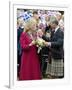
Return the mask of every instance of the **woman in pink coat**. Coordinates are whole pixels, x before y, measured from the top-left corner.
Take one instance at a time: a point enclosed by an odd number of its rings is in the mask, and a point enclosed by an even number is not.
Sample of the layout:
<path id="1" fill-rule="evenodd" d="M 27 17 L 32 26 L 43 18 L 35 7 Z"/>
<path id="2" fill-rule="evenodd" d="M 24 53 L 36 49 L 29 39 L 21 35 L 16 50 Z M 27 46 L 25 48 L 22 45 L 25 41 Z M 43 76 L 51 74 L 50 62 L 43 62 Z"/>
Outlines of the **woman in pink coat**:
<path id="1" fill-rule="evenodd" d="M 19 80 L 37 80 L 41 79 L 41 75 L 40 64 L 39 57 L 37 53 L 37 48 L 34 42 L 34 38 L 36 37 L 33 37 L 33 33 L 35 32 L 36 28 L 36 22 L 34 18 L 29 19 L 25 24 L 24 29 L 25 32 L 23 32 L 20 38 L 20 42 L 22 49 L 21 65 L 20 71 Z"/>

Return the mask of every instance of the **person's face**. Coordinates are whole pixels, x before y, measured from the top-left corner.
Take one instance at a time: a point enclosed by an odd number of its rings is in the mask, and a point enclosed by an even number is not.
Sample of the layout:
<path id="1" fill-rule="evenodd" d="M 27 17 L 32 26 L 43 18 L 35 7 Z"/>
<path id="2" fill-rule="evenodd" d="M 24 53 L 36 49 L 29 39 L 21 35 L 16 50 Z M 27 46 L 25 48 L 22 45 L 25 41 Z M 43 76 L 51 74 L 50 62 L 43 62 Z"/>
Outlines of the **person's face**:
<path id="1" fill-rule="evenodd" d="M 18 19 L 18 26 L 21 27 L 23 26 L 24 22 L 24 21 L 22 17 Z"/>
<path id="2" fill-rule="evenodd" d="M 37 21 L 39 19 L 39 15 L 38 14 L 34 14 L 34 17 Z"/>
<path id="3" fill-rule="evenodd" d="M 32 33 L 34 31 L 36 31 L 36 23 L 33 23 L 31 26 Z"/>
<path id="4" fill-rule="evenodd" d="M 52 29 L 55 29 L 57 25 L 53 23 L 50 24 L 50 25 Z"/>
<path id="5" fill-rule="evenodd" d="M 49 21 L 50 17 L 47 15 L 45 15 L 45 20 L 48 21 Z"/>
<path id="6" fill-rule="evenodd" d="M 58 15 L 57 13 L 56 17 L 58 21 L 61 19 L 61 15 Z"/>

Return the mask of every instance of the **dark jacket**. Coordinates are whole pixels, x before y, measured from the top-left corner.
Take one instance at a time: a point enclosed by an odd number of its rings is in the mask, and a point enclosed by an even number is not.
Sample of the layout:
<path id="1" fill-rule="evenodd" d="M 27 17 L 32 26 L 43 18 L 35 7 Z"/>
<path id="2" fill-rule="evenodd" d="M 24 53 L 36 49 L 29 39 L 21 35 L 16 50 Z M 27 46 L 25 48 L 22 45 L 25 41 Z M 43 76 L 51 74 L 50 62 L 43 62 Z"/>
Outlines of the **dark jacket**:
<path id="1" fill-rule="evenodd" d="M 19 55 L 21 55 L 21 51 L 20 40 L 21 33 L 22 33 L 24 28 L 19 27 L 17 30 L 17 50 Z"/>
<path id="2" fill-rule="evenodd" d="M 50 42 L 51 42 L 51 52 L 52 58 L 57 59 L 62 59 L 63 57 L 63 44 L 64 38 L 64 34 L 62 30 L 60 30 L 60 28 L 53 34 L 52 32 L 51 37 L 50 39 L 44 36 L 42 38 L 47 41 Z"/>
<path id="3" fill-rule="evenodd" d="M 42 47 L 42 50 L 40 51 L 40 56 L 41 56 L 41 58 L 43 57 L 44 59 L 47 59 L 49 57 L 49 48 L 48 47 Z M 50 33 L 50 26 L 46 26 L 46 28 L 45 28 L 45 33 L 43 38 L 45 41 L 48 41 L 48 37 L 46 38 L 46 34 L 47 32 Z M 45 37 L 45 38 L 44 37 Z M 44 61 L 45 61 L 45 60 Z M 47 60 L 46 61 L 47 61 Z"/>

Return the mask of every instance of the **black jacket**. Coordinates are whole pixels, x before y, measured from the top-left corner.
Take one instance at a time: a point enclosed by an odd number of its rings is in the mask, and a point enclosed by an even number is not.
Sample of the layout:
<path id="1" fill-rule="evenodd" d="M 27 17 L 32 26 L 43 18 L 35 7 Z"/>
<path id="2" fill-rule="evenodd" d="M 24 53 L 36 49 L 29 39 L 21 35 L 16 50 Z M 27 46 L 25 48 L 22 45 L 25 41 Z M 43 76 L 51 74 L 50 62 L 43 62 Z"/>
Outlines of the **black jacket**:
<path id="1" fill-rule="evenodd" d="M 63 57 L 63 46 L 64 38 L 64 34 L 62 30 L 60 30 L 60 28 L 53 34 L 52 32 L 51 37 L 52 38 L 48 38 L 44 36 L 42 38 L 47 41 L 50 42 L 51 42 L 51 52 L 52 58 L 57 59 L 62 59 Z"/>
<path id="2" fill-rule="evenodd" d="M 17 30 L 17 50 L 19 55 L 21 55 L 21 54 L 22 50 L 21 52 L 20 40 L 21 33 L 23 32 L 24 28 L 19 27 Z"/>

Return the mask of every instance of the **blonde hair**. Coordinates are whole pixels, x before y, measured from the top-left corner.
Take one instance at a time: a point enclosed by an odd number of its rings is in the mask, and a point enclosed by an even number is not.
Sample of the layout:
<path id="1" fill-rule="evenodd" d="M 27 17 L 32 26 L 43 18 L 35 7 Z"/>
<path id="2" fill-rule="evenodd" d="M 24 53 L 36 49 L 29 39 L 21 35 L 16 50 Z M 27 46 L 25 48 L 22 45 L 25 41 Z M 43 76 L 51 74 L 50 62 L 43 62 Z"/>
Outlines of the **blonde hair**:
<path id="1" fill-rule="evenodd" d="M 30 18 L 30 19 L 24 22 L 24 32 L 27 32 L 31 30 L 32 25 L 37 23 L 35 19 L 34 18 Z"/>

